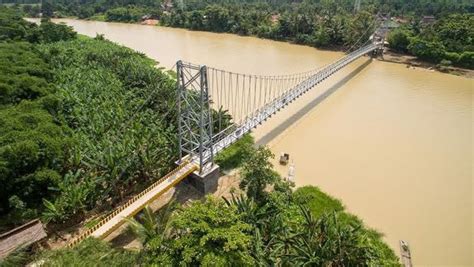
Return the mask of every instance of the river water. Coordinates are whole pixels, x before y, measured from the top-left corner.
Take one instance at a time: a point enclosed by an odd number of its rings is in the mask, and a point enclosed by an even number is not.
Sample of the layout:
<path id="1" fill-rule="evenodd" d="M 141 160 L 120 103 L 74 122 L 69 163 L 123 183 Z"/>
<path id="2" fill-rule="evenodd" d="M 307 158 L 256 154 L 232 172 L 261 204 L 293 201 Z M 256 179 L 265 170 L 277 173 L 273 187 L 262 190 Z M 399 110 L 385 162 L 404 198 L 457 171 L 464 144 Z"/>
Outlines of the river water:
<path id="1" fill-rule="evenodd" d="M 473 221 L 473 100 L 474 80 L 420 69 L 410 69 L 402 65 L 361 58 L 321 84 L 268 121 L 254 132 L 257 141 L 268 145 L 276 155 L 288 152 L 296 170 L 295 182 L 297 186 L 314 185 L 343 201 L 349 211 L 360 217 L 371 227 L 385 234 L 385 239 L 398 255 L 400 239 L 408 241 L 412 249 L 413 263 L 420 266 L 470 266 L 474 264 L 473 251 L 474 228 Z M 299 72 L 323 66 L 341 57 L 343 53 L 323 51 L 308 47 L 250 37 L 190 31 L 179 29 L 139 25 L 71 20 L 59 20 L 74 27 L 79 33 L 91 36 L 103 33 L 106 38 L 144 53 L 169 69 L 179 59 L 242 73 L 273 75 Z M 275 158 L 276 169 L 285 177 L 289 168 L 280 166 Z M 324 92 L 326 97 L 319 97 Z"/>

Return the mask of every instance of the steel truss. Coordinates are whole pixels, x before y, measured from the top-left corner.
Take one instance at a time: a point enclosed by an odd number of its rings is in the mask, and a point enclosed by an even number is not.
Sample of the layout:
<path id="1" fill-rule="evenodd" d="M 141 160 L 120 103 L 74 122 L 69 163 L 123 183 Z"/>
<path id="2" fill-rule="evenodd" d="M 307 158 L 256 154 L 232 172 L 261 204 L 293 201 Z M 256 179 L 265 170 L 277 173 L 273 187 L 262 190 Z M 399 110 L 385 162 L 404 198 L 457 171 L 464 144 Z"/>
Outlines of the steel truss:
<path id="1" fill-rule="evenodd" d="M 179 161 L 181 162 L 186 155 L 190 156 L 192 160 L 200 166 L 200 171 L 203 171 L 206 163 L 213 161 L 212 145 L 212 119 L 209 100 L 207 74 L 207 70 L 206 66 L 201 66 L 177 61 L 178 110 L 179 151 Z M 211 151 L 211 153 L 204 155 L 206 151 Z"/>

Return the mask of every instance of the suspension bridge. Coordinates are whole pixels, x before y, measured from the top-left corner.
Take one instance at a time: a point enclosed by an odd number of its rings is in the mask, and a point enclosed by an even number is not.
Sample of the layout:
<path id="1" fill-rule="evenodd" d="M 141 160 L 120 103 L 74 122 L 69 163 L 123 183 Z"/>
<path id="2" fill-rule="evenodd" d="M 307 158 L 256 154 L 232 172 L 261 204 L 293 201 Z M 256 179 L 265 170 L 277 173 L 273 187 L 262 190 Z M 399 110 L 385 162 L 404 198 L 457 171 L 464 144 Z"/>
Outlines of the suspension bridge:
<path id="1" fill-rule="evenodd" d="M 74 246 L 88 237 L 104 238 L 124 223 L 126 218 L 132 217 L 147 205 L 191 174 L 199 176 L 205 181 L 210 172 L 215 169 L 214 158 L 219 152 L 234 143 L 273 115 L 316 86 L 355 60 L 365 55 L 377 52 L 384 43 L 371 40 L 369 43 L 322 68 L 289 75 L 277 76 L 269 76 L 242 74 L 180 61 L 177 62 L 177 100 L 179 115 L 178 121 L 179 153 L 178 167 L 105 217 L 94 226 L 73 239 L 67 246 Z"/>

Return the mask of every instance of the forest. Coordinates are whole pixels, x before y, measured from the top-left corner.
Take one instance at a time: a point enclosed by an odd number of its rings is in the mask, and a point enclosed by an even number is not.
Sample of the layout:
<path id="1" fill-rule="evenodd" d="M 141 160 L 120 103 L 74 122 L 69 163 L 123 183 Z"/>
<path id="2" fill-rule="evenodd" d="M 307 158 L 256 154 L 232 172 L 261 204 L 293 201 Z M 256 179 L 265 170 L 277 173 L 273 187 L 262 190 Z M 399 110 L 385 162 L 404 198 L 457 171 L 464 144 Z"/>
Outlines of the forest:
<path id="1" fill-rule="evenodd" d="M 472 69 L 474 69 L 474 14 L 452 14 L 442 18 L 432 25 L 424 26 L 419 23 L 412 23 L 401 27 L 389 33 L 388 37 L 389 47 L 398 52 L 411 54 L 421 59 L 435 63 L 438 63 L 443 66 L 450 66 L 452 65 Z"/>
<path id="2" fill-rule="evenodd" d="M 156 67 L 157 63 L 141 54 L 106 40 L 100 34 L 94 38 L 77 35 L 70 27 L 43 19 L 40 26 L 23 20 L 17 9 L 0 7 L 0 114 L 0 217 L 0 233 L 34 218 L 40 218 L 51 230 L 83 222 L 92 214 L 105 214 L 127 197 L 141 190 L 172 168 L 176 153 L 176 137 L 175 74 Z M 20 250 L 0 262 L 1 266 L 21 266 L 33 261 L 42 261 L 44 266 L 66 266 L 80 263 L 84 266 L 116 266 L 145 265 L 162 266 L 195 265 L 288 266 L 291 262 L 300 265 L 361 266 L 400 265 L 394 253 L 383 241 L 381 234 L 365 226 L 361 220 L 346 212 L 341 202 L 328 196 L 315 187 L 305 187 L 293 190 L 293 185 L 283 180 L 273 169 L 270 160 L 273 156 L 266 147 L 255 148 L 252 137 L 247 136 L 218 156 L 217 162 L 226 168 L 241 168 L 242 177 L 238 190 L 228 199 L 217 199 L 210 196 L 185 206 L 171 203 L 155 214 L 148 207 L 136 218 L 128 221 L 129 229 L 144 245 L 141 251 L 124 250 L 91 238 L 73 249 L 28 251 Z"/>

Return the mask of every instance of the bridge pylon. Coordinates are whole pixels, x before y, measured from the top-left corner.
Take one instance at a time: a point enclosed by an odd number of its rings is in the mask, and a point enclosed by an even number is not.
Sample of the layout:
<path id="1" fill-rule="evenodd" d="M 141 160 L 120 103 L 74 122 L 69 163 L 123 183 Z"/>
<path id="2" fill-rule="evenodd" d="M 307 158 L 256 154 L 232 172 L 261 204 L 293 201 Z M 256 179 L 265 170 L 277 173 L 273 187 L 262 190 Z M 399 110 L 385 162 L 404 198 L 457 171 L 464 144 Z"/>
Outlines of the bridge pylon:
<path id="1" fill-rule="evenodd" d="M 213 162 L 213 154 L 206 158 L 204 154 L 207 150 L 212 152 L 212 119 L 209 94 L 208 90 L 207 67 L 178 61 L 177 64 L 177 80 L 178 102 L 179 162 L 186 156 L 189 156 L 195 163 L 199 165 L 201 174 L 205 169 L 206 165 Z"/>
<path id="2" fill-rule="evenodd" d="M 186 158 L 193 162 L 199 166 L 199 173 L 195 172 L 190 174 L 189 181 L 197 190 L 204 194 L 217 190 L 217 182 L 219 175 L 219 166 L 214 164 L 213 145 L 213 126 L 211 106 L 208 81 L 207 67 L 179 61 L 176 63 L 177 69 L 178 115 L 179 165 Z"/>

